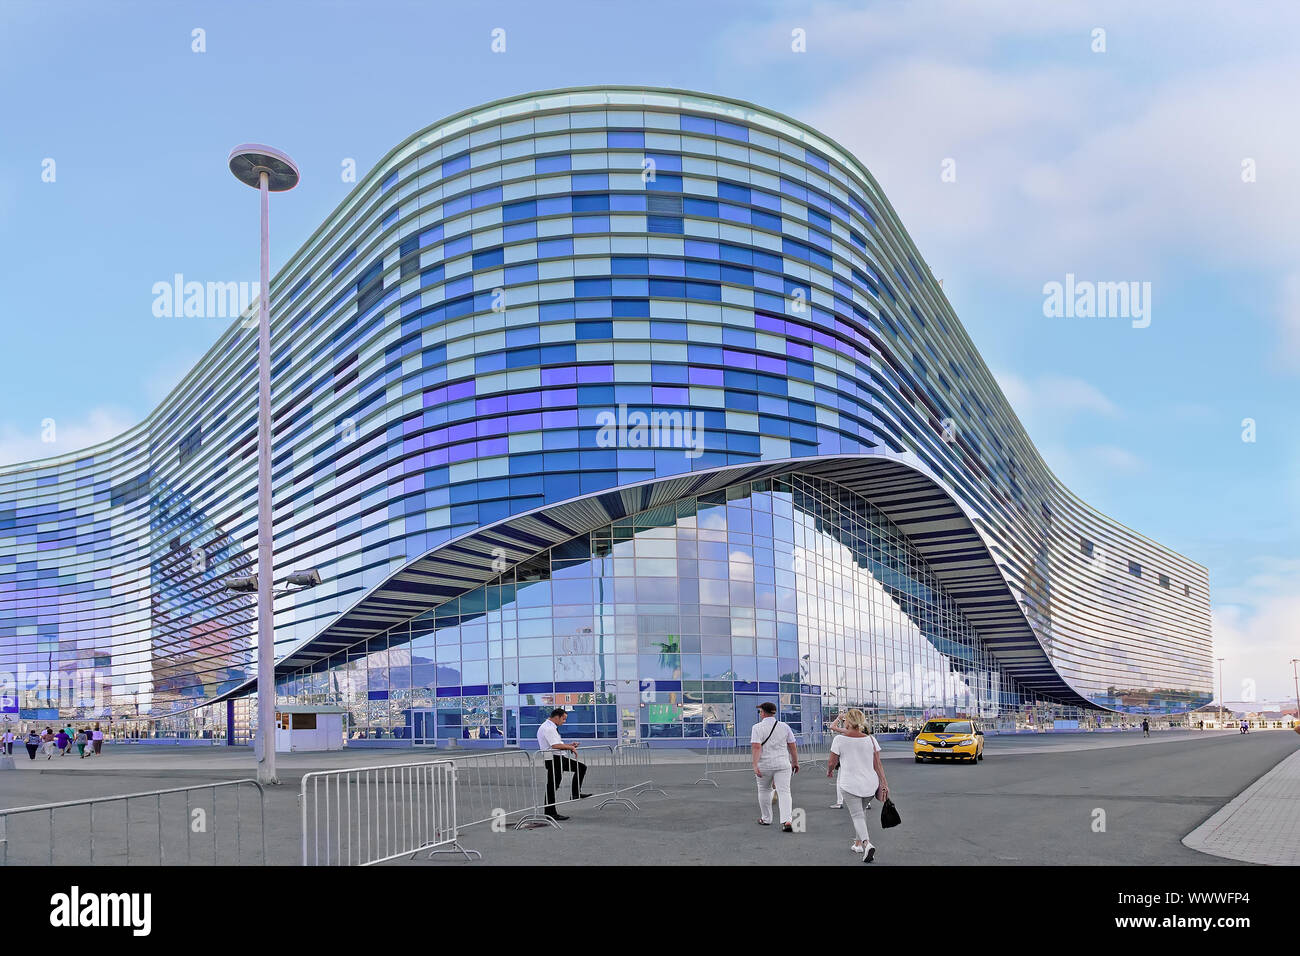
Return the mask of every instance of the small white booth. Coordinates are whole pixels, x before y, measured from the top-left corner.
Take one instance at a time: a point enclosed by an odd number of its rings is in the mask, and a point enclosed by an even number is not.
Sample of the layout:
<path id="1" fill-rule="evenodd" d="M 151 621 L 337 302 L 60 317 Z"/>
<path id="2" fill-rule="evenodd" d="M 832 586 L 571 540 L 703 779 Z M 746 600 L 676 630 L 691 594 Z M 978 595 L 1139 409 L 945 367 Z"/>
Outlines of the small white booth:
<path id="1" fill-rule="evenodd" d="M 343 722 L 345 708 L 327 705 L 281 705 L 276 710 L 276 752 L 324 751 L 344 749 Z"/>

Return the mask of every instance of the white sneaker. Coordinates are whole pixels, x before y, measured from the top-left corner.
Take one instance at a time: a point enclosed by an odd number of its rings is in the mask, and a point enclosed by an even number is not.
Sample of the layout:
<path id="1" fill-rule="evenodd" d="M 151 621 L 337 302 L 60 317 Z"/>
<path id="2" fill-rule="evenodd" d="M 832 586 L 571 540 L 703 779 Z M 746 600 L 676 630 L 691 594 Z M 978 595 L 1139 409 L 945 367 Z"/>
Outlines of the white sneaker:
<path id="1" fill-rule="evenodd" d="M 851 844 L 851 848 L 852 852 L 859 853 L 864 853 L 864 848 L 862 845 L 854 843 L 856 844 Z"/>
<path id="2" fill-rule="evenodd" d="M 843 808 L 843 803 L 835 803 L 830 805 L 830 809 L 839 809 Z"/>

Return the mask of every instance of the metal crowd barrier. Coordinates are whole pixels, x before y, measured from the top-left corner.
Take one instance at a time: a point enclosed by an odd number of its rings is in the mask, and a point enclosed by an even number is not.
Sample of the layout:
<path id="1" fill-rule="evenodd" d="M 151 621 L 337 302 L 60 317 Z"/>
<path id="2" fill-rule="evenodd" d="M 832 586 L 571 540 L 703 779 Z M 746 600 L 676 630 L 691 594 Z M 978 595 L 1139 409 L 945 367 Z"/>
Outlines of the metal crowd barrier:
<path id="1" fill-rule="evenodd" d="M 301 810 L 303 865 L 373 865 L 430 849 L 430 856 L 445 852 L 461 854 L 467 860 L 481 855 L 460 845 L 457 821 L 457 766 L 450 760 L 313 772 L 303 776 L 299 797 Z"/>
<path id="2" fill-rule="evenodd" d="M 707 784 L 718 787 L 714 775 L 751 771 L 752 752 L 750 739 L 738 737 L 705 737 L 703 776 L 694 781 L 692 785 Z M 805 764 L 810 767 L 825 766 L 829 752 L 829 747 L 834 735 L 823 731 L 796 734 L 796 745 L 801 765 Z M 743 761 L 745 766 L 733 766 Z"/>
<path id="3" fill-rule="evenodd" d="M 704 758 L 704 771 L 702 776 L 693 782 L 693 785 L 706 784 L 719 787 L 713 775 L 724 773 L 750 771 L 749 761 L 753 758 L 749 740 L 736 737 L 709 737 L 705 739 Z M 730 766 L 742 759 L 747 763 L 741 767 Z"/>
<path id="4" fill-rule="evenodd" d="M 835 735 L 824 730 L 814 730 L 797 735 L 797 746 L 801 765 L 806 763 L 810 767 L 820 766 L 824 768 L 827 762 L 831 744 Z"/>
<path id="5" fill-rule="evenodd" d="M 653 778 L 653 764 L 651 750 L 646 741 L 625 741 L 618 744 L 616 750 L 617 767 L 625 768 L 622 779 L 624 783 L 630 775 L 634 779 L 644 774 L 645 779 L 633 784 L 622 786 L 621 791 L 635 789 L 635 797 L 647 793 L 656 793 L 667 796 L 664 790 L 655 785 Z"/>
<path id="6" fill-rule="evenodd" d="M 542 813 L 538 793 L 538 777 L 533 753 L 517 749 L 503 749 L 448 755 L 445 759 L 455 764 L 457 771 L 457 793 L 459 824 L 462 829 L 485 823 L 508 824 L 516 829 L 532 825 L 559 826 Z"/>
<path id="7" fill-rule="evenodd" d="M 371 865 L 430 850 L 430 857 L 440 853 L 458 853 L 467 859 L 482 855 L 461 845 L 461 831 L 483 823 L 518 829 L 532 824 L 563 828 L 543 812 L 546 805 L 549 755 L 530 751 L 503 749 L 450 755 L 438 761 L 325 771 L 304 775 L 300 795 L 304 865 Z M 554 756 L 580 761 L 585 767 L 580 793 L 597 800 L 596 809 L 619 805 L 629 810 L 641 809 L 626 793 L 667 793 L 653 784 L 651 750 L 642 742 L 585 745 L 580 740 L 577 754 L 554 752 Z M 572 764 L 566 764 L 555 797 L 556 808 L 572 803 Z"/>
<path id="8" fill-rule="evenodd" d="M 92 798 L 0 810 L 0 865 L 145 865 L 263 865 L 267 864 L 265 791 L 254 778 Z M 253 843 L 260 848 L 260 859 L 245 858 L 245 830 L 252 827 L 242 820 L 244 788 L 254 788 L 258 814 Z M 37 819 L 43 813 L 47 818 L 43 826 Z M 233 820 L 222 818 L 233 810 Z M 120 812 L 107 807 L 120 804 Z M 211 799 L 200 799 L 205 791 Z"/>

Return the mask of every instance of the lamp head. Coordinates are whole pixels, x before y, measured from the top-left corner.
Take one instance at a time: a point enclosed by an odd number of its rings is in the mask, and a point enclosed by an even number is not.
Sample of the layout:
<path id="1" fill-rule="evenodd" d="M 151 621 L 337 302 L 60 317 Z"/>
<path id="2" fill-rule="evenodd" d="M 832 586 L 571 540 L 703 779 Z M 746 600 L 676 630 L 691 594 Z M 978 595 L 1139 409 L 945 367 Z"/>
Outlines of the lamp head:
<path id="1" fill-rule="evenodd" d="M 268 175 L 268 189 L 273 192 L 284 191 L 294 188 L 300 180 L 299 168 L 286 153 L 269 146 L 258 144 L 242 144 L 231 151 L 228 162 L 231 172 L 243 183 L 255 188 L 260 188 L 260 174 L 265 171 Z"/>

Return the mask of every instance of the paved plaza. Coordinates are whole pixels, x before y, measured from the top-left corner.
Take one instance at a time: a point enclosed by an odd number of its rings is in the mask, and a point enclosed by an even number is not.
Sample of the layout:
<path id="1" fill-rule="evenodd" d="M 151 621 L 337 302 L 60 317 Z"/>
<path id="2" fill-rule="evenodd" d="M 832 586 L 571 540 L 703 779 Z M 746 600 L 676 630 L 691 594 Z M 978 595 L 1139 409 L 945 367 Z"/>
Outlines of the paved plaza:
<path id="1" fill-rule="evenodd" d="M 897 830 L 880 831 L 877 807 L 869 815 L 880 867 L 895 864 L 1224 864 L 1253 843 L 1274 847 L 1275 858 L 1247 854 L 1236 857 L 1255 862 L 1295 862 L 1300 838 L 1293 809 L 1300 778 L 1299 738 L 1290 732 L 1169 732 L 1143 738 L 1137 733 L 988 737 L 985 761 L 975 766 L 914 764 L 906 741 L 885 742 L 886 771 L 904 822 Z M 710 763 L 716 787 L 697 783 L 706 767 L 700 753 L 655 750 L 650 766 L 622 784 L 649 777 L 668 794 L 631 795 L 640 811 L 585 800 L 564 810 L 573 817 L 563 828 L 495 831 L 489 824 L 468 826 L 461 842 L 483 854 L 482 864 L 853 864 L 848 813 L 831 809 L 835 791 L 822 766 L 806 761 L 793 786 L 795 806 L 805 812 L 806 832 L 791 834 L 758 826 L 754 784 L 742 757 Z M 29 761 L 24 750 L 15 754 L 17 770 L 0 774 L 0 805 L 10 807 L 232 780 L 255 775 L 254 755 L 246 748 L 118 745 L 96 758 L 59 757 Z M 307 771 L 429 760 L 451 755 L 448 751 L 357 751 L 280 755 L 281 785 L 266 793 L 267 857 L 273 864 L 297 863 L 300 857 L 299 782 Z M 48 822 L 30 814 L 10 821 L 11 862 L 48 863 Z M 88 815 L 78 811 L 56 824 L 54 862 L 86 863 L 91 837 Z M 202 840 L 173 838 L 194 806 L 170 803 L 168 861 L 235 862 L 227 856 L 206 857 Z M 238 810 L 244 863 L 260 842 L 255 788 L 242 788 Z M 100 860 L 110 850 L 123 819 L 101 809 L 93 831 Z M 227 838 L 236 794 L 224 789 L 211 807 Z M 134 828 L 148 827 L 153 801 L 131 810 Z M 455 866 L 440 858 L 426 865 Z"/>
<path id="2" fill-rule="evenodd" d="M 1300 751 L 1292 754 L 1251 785 L 1187 836 L 1183 842 L 1192 849 L 1233 860 L 1272 865 L 1300 865 Z"/>

